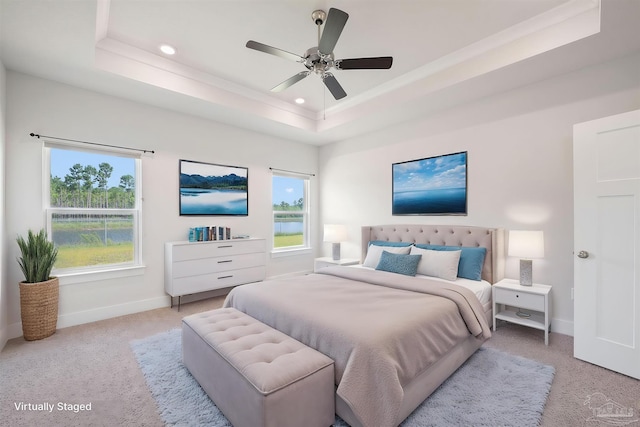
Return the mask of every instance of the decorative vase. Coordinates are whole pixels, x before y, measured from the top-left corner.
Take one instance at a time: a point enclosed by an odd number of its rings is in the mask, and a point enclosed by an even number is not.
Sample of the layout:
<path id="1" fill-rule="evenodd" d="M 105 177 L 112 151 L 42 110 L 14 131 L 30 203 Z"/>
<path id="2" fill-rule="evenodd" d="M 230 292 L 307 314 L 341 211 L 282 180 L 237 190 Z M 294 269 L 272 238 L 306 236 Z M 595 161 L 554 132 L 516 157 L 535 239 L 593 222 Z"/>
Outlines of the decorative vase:
<path id="1" fill-rule="evenodd" d="M 35 283 L 19 282 L 22 327 L 24 339 L 29 341 L 42 339 L 50 336 L 56 331 L 58 314 L 59 296 L 59 278 L 53 277 L 47 281 Z"/>

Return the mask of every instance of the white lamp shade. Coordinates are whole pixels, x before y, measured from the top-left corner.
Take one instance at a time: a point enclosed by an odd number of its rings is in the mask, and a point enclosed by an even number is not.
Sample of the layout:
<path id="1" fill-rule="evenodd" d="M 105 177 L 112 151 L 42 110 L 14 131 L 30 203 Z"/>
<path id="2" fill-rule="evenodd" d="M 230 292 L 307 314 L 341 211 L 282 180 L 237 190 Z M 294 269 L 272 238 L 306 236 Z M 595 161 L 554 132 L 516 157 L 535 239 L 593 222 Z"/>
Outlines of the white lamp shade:
<path id="1" fill-rule="evenodd" d="M 346 226 L 342 225 L 336 225 L 328 224 L 324 226 L 324 242 L 339 243 L 347 240 L 347 230 Z"/>
<path id="2" fill-rule="evenodd" d="M 544 258 L 544 239 L 542 231 L 537 231 L 511 230 L 509 233 L 509 242 L 508 255 L 510 256 L 528 259 L 535 258 Z"/>

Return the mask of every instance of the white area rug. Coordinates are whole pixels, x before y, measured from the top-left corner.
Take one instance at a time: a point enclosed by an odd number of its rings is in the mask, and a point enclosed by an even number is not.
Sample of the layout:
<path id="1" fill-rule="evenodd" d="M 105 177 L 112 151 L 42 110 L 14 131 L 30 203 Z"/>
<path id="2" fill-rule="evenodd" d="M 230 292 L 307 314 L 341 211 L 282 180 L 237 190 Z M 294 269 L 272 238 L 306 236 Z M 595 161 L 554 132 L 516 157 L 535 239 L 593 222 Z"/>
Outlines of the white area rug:
<path id="1" fill-rule="evenodd" d="M 515 356 L 494 349 L 482 347 L 402 423 L 403 427 L 451 426 L 455 425 L 474 426 L 538 426 L 551 385 L 555 371 L 553 367 L 531 360 Z M 130 344 L 165 423 L 170 426 L 195 426 L 232 427 L 229 422 L 208 397 L 181 362 L 181 329 L 176 329 L 132 342 Z M 337 417 L 335 427 L 343 427 L 348 425 Z"/>

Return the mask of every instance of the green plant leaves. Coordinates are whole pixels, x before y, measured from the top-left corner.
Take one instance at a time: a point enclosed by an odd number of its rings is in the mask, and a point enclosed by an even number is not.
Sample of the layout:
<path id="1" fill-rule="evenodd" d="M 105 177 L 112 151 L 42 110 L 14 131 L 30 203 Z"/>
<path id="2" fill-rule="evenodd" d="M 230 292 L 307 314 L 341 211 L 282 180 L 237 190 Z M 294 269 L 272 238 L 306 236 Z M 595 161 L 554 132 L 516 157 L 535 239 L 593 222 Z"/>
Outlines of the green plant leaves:
<path id="1" fill-rule="evenodd" d="M 43 282 L 49 280 L 52 269 L 57 257 L 58 252 L 53 243 L 47 239 L 47 235 L 44 229 L 40 229 L 40 233 L 36 234 L 29 230 L 26 242 L 22 236 L 18 236 L 17 241 L 22 256 L 17 259 L 19 265 L 25 277 L 25 283 L 34 283 Z"/>

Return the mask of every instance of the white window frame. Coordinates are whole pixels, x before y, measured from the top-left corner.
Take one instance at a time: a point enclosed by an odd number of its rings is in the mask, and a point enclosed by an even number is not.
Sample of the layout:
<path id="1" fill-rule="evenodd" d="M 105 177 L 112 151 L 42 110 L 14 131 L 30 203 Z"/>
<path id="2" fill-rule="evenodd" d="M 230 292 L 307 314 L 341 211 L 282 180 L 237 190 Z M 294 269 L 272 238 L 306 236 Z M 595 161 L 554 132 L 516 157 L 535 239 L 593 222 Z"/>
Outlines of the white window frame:
<path id="1" fill-rule="evenodd" d="M 310 177 L 309 175 L 278 171 L 273 170 L 272 175 L 271 187 L 272 189 L 272 196 L 270 200 L 272 211 L 271 256 L 276 257 L 306 254 L 311 252 L 311 243 L 310 232 L 311 228 L 310 185 Z M 273 208 L 273 176 L 299 179 L 303 181 L 303 195 L 304 205 L 302 211 L 278 211 Z M 275 236 L 276 224 L 275 217 L 279 214 L 289 214 L 293 213 L 303 215 L 303 245 L 291 246 L 275 248 Z"/>
<path id="2" fill-rule="evenodd" d="M 52 274 L 60 279 L 60 285 L 72 284 L 140 275 L 144 274 L 144 266 L 142 262 L 142 234 L 141 230 L 142 206 L 142 165 L 141 154 L 115 148 L 106 148 L 95 149 L 74 143 L 66 143 L 54 142 L 45 140 L 43 150 L 43 202 L 46 228 L 48 236 L 52 236 L 52 218 L 54 214 L 133 215 L 133 223 L 134 256 L 132 261 L 123 263 L 98 265 L 75 268 L 53 269 Z M 50 189 L 51 177 L 51 148 L 75 151 L 81 151 L 110 156 L 118 156 L 132 158 L 135 163 L 135 208 L 130 209 L 68 208 L 51 207 L 51 193 Z"/>

